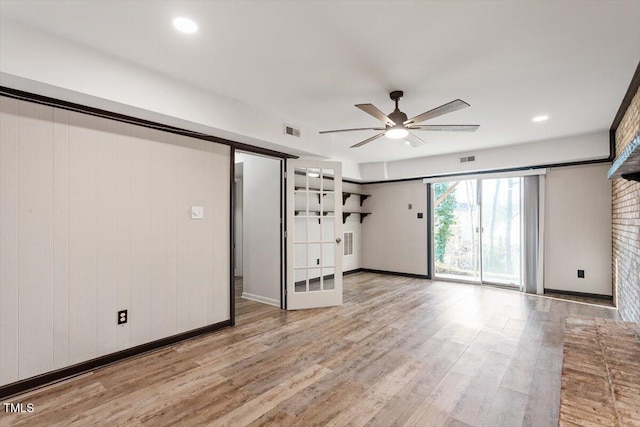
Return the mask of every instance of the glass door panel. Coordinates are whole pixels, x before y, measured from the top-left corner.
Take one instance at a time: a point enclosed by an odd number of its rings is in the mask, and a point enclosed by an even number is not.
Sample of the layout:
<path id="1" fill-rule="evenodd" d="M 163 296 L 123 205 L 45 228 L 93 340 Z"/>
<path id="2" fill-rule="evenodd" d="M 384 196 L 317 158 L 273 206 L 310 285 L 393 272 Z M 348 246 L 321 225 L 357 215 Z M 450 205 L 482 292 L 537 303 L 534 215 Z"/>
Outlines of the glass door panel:
<path id="1" fill-rule="evenodd" d="M 434 229 L 434 254 L 435 276 L 441 278 L 480 281 L 479 230 L 479 210 L 477 202 L 477 180 L 466 180 L 437 183 L 433 183 Z"/>
<path id="2" fill-rule="evenodd" d="M 488 179 L 482 180 L 482 270 L 482 281 L 507 285 L 519 286 L 521 282 L 521 239 L 520 178 L 510 178 Z"/>

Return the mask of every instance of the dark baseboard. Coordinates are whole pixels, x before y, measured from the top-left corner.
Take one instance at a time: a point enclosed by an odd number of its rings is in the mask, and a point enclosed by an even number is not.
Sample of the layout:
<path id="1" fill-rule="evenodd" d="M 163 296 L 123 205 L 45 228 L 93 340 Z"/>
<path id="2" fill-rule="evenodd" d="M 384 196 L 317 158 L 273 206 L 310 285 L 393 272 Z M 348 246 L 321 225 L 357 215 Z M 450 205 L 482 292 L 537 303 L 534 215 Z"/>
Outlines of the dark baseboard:
<path id="1" fill-rule="evenodd" d="M 361 272 L 364 270 L 360 268 L 357 268 L 357 269 L 346 271 L 343 272 L 343 276 L 349 275 Z"/>
<path id="2" fill-rule="evenodd" d="M 575 296 L 581 297 L 598 299 L 612 301 L 614 297 L 607 295 L 597 294 L 577 292 L 572 291 L 560 290 L 545 288 L 544 291 L 545 294 L 550 293 Z"/>
<path id="3" fill-rule="evenodd" d="M 195 337 L 211 333 L 230 326 L 232 321 L 228 320 L 200 328 L 185 332 L 127 349 L 106 355 L 70 366 L 2 386 L 0 386 L 0 399 L 4 399 L 10 397 L 47 385 L 61 381 L 120 361 L 152 351 Z"/>
<path id="4" fill-rule="evenodd" d="M 398 272 L 388 271 L 371 269 L 363 268 L 359 271 L 365 272 L 381 274 L 392 275 L 412 278 L 425 279 L 429 279 L 431 278 L 427 275 L 409 273 Z"/>

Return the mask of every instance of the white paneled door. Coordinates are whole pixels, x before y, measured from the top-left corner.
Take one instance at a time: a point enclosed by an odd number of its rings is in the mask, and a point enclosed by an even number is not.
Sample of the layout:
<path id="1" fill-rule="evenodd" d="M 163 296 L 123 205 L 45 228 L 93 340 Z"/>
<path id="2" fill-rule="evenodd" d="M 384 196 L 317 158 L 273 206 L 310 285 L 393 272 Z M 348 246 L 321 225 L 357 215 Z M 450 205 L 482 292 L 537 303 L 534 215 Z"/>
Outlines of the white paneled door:
<path id="1" fill-rule="evenodd" d="M 286 285 L 287 309 L 291 310 L 342 305 L 342 190 L 341 163 L 335 162 L 300 160 L 287 160 L 287 281 Z"/>

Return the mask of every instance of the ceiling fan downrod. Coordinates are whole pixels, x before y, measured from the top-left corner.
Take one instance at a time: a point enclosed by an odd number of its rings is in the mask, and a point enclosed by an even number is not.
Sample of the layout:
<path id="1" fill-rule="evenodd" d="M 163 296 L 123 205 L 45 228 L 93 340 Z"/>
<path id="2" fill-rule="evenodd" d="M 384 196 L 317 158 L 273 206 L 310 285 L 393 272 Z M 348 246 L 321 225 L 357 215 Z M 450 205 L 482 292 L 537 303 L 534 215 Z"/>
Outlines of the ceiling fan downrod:
<path id="1" fill-rule="evenodd" d="M 403 91 L 399 91 L 398 90 L 390 92 L 390 97 L 394 102 L 395 100 L 395 110 L 398 110 L 399 108 L 398 103 L 399 105 L 399 100 L 402 99 L 403 95 Z"/>

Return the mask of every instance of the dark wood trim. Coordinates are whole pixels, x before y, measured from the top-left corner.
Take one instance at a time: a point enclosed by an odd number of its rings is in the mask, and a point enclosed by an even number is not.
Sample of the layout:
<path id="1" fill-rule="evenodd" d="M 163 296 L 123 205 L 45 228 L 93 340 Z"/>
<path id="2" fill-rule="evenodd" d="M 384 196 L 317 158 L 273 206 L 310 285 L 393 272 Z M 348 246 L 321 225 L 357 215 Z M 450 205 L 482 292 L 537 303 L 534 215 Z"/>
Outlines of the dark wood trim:
<path id="1" fill-rule="evenodd" d="M 367 185 L 391 183 L 415 181 L 421 181 L 425 179 L 438 178 L 453 178 L 461 176 L 471 176 L 488 174 L 493 173 L 498 173 L 524 171 L 549 168 L 563 167 L 607 163 L 612 162 L 611 154 L 606 158 L 583 161 L 556 163 L 552 163 L 540 165 L 532 166 L 508 168 L 497 169 L 468 172 L 463 172 L 438 175 L 428 175 L 412 178 L 407 178 L 391 180 L 363 182 L 361 185 Z M 610 154 L 611 152 L 611 141 L 610 143 Z"/>
<path id="2" fill-rule="evenodd" d="M 0 387 L 0 399 L 4 399 L 19 394 L 76 376 L 137 356 L 166 347 L 185 340 L 212 333 L 227 327 L 231 326 L 231 320 L 228 320 L 200 328 L 185 332 L 127 349 L 96 358 L 67 367 L 8 384 Z"/>
<path id="3" fill-rule="evenodd" d="M 6 87 L 0 85 L 0 95 L 16 99 L 76 112 L 113 120 L 185 136 L 230 146 L 236 149 L 253 153 L 280 158 L 298 158 L 298 156 L 234 141 L 199 132 L 189 130 L 118 113 L 61 100 L 19 90 Z"/>
<path id="4" fill-rule="evenodd" d="M 609 133 L 609 152 L 610 150 L 609 160 L 613 163 L 617 155 L 616 150 L 616 131 L 610 128 Z"/>
<path id="5" fill-rule="evenodd" d="M 356 180 L 347 179 L 343 178 L 342 181 L 348 183 L 361 185 L 362 183 L 363 182 L 354 181 Z"/>
<path id="6" fill-rule="evenodd" d="M 286 241 L 285 237 L 286 229 L 286 183 L 285 178 L 286 160 L 282 160 L 280 163 L 280 308 L 285 310 L 286 306 L 285 300 L 286 276 L 286 258 L 285 245 Z"/>
<path id="7" fill-rule="evenodd" d="M 432 184 L 428 183 L 426 186 L 427 197 L 426 200 L 426 209 L 427 233 L 427 278 L 430 279 L 433 277 L 432 267 L 433 263 L 433 250 L 432 209 Z"/>
<path id="8" fill-rule="evenodd" d="M 597 294 L 577 292 L 572 291 L 560 290 L 545 288 L 544 290 L 544 294 L 553 293 L 558 294 L 575 296 L 589 298 L 605 300 L 612 301 L 614 297 L 607 295 Z"/>
<path id="9" fill-rule="evenodd" d="M 287 173 L 288 161 L 283 160 L 281 169 L 282 173 L 281 180 L 282 178 L 282 191 L 283 205 L 282 203 L 283 213 L 282 217 L 283 219 L 283 230 L 282 239 L 283 245 L 281 255 L 281 266 L 283 273 L 283 281 L 281 285 L 281 308 L 285 310 L 287 309 L 287 301 L 288 272 L 287 255 L 288 251 L 287 228 L 288 213 L 287 206 Z M 293 176 L 289 179 L 295 179 Z"/>
<path id="10" fill-rule="evenodd" d="M 230 276 L 229 280 L 230 298 L 229 304 L 230 310 L 230 326 L 235 326 L 235 265 L 236 261 L 235 252 L 235 226 L 236 220 L 235 216 L 236 196 L 235 171 L 235 149 L 232 145 L 230 148 L 230 188 L 229 207 L 230 217 L 229 226 L 230 234 L 229 238 L 230 246 Z"/>
<path id="11" fill-rule="evenodd" d="M 637 66 L 634 74 L 628 88 L 615 117 L 611 126 L 611 130 L 615 132 L 620 124 L 625 114 L 635 95 L 640 87 L 640 61 Z"/>
<path id="12" fill-rule="evenodd" d="M 351 270 L 344 272 L 343 271 L 343 276 L 359 273 L 364 271 L 363 270 L 362 268 L 358 268 L 356 269 Z"/>
<path id="13" fill-rule="evenodd" d="M 400 276 L 405 277 L 423 279 L 431 279 L 426 275 L 410 273 L 399 272 L 380 270 L 364 268 L 363 268 L 359 271 L 366 272 L 380 274 Z"/>

